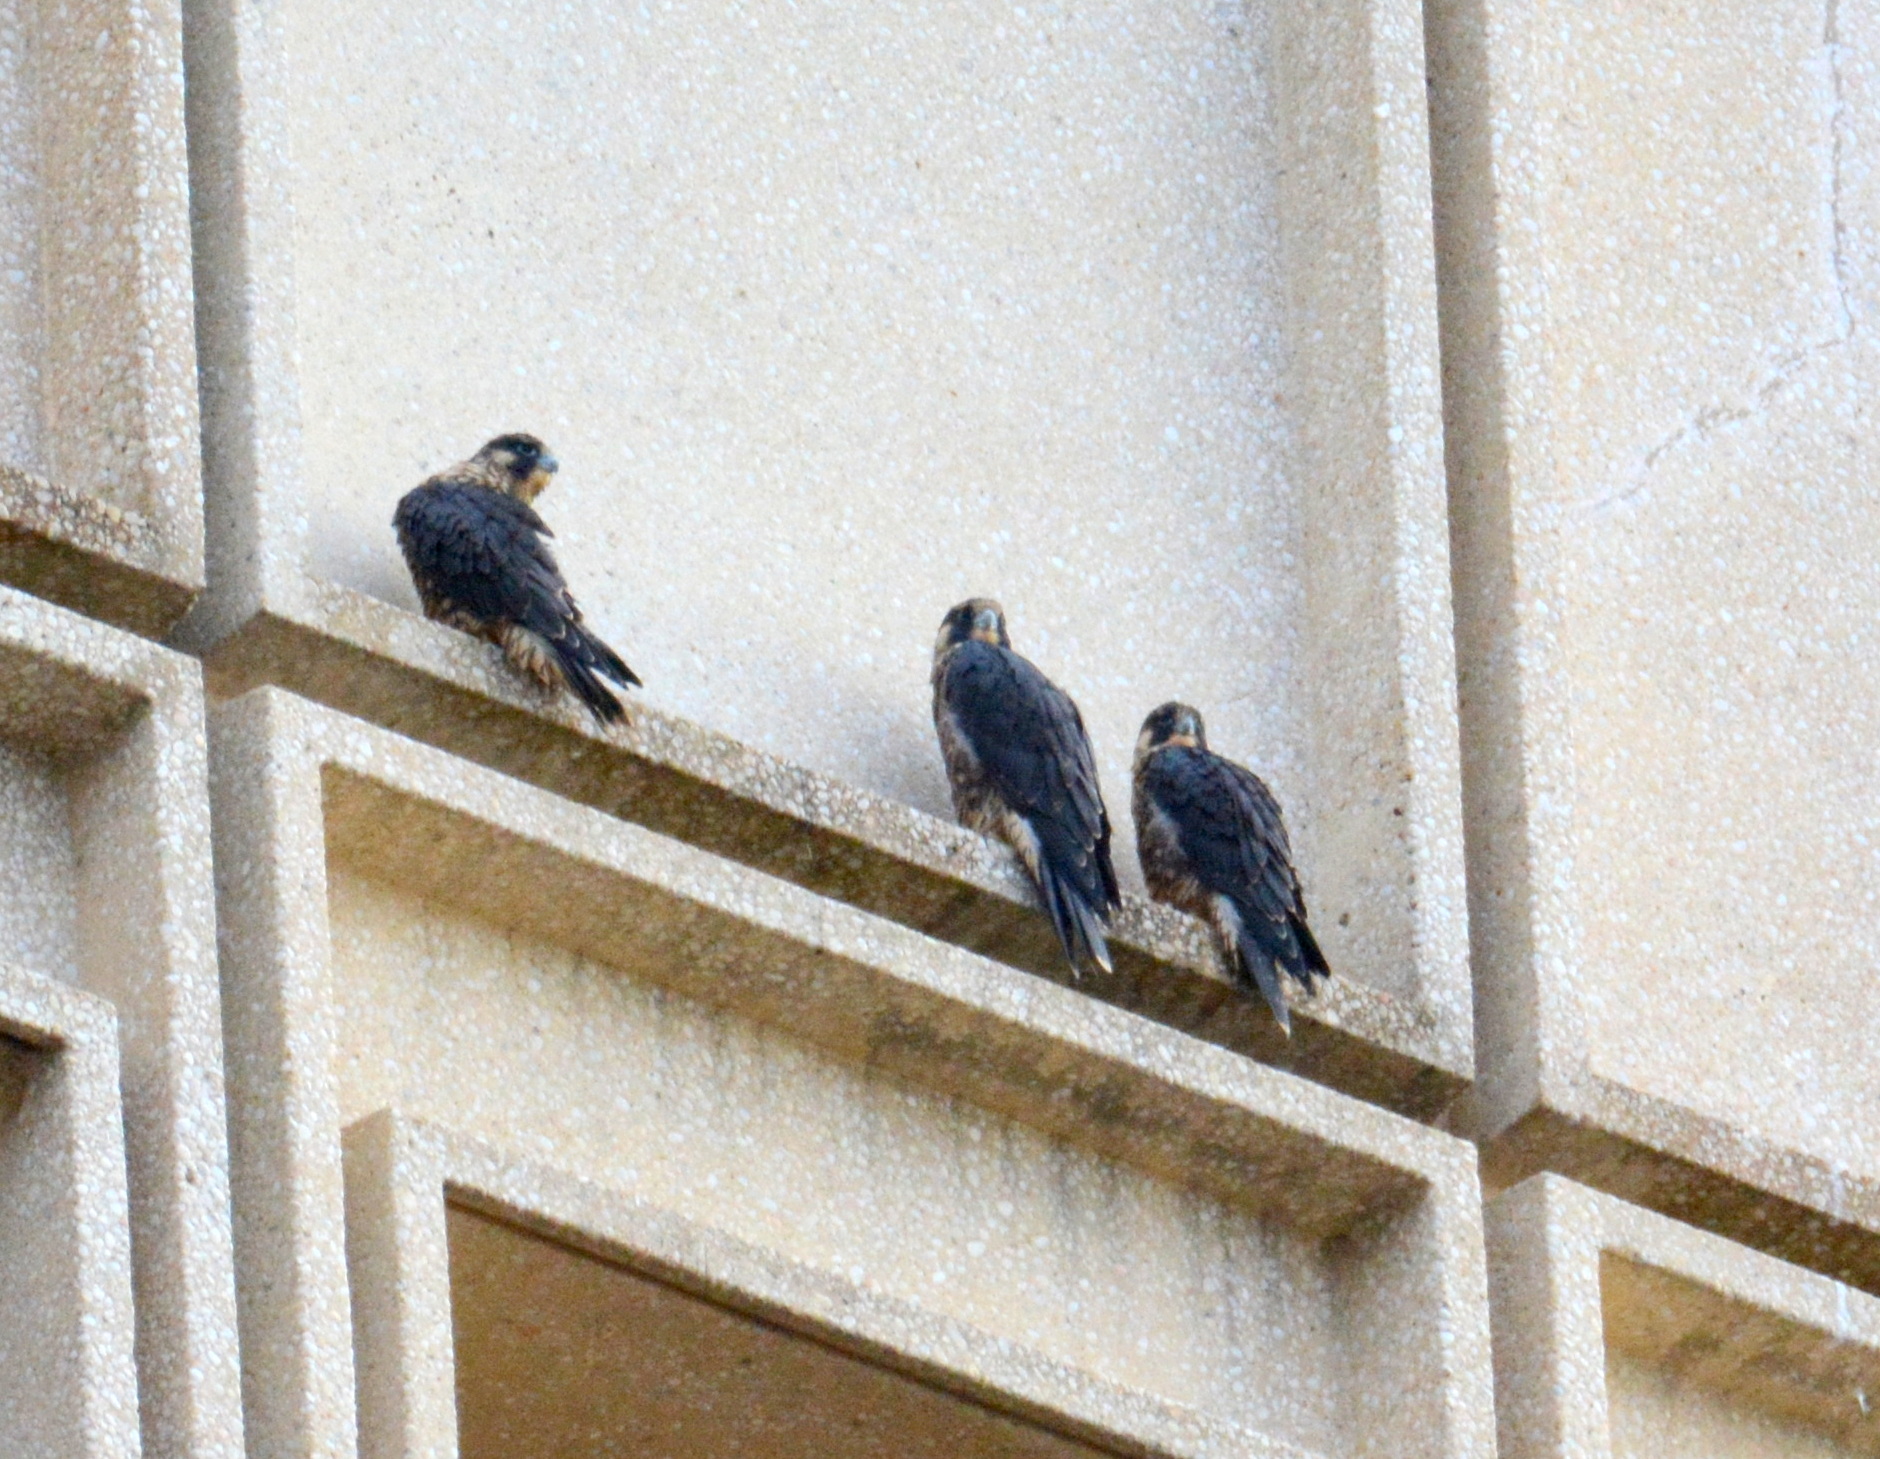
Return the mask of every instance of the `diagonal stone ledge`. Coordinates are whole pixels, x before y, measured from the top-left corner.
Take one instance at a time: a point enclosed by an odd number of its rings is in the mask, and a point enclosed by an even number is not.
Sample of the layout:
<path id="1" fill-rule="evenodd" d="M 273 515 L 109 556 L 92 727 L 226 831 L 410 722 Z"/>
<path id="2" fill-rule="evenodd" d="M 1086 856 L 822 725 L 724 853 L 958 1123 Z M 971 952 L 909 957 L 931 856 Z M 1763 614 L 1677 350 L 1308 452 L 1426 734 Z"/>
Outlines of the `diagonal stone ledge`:
<path id="1" fill-rule="evenodd" d="M 570 706 L 549 702 L 518 684 L 483 646 L 361 595 L 333 591 L 345 611 L 320 635 L 274 618 L 216 652 L 207 662 L 211 689 L 224 698 L 268 681 L 567 797 L 1054 981 L 1070 980 L 1060 949 L 1012 854 L 981 836 L 907 806 L 767 754 L 676 716 L 636 705 L 633 724 L 604 737 Z M 1186 915 L 1131 895 L 1116 921 L 1114 977 L 1090 977 L 1075 985 L 1096 997 L 1414 1118 L 1435 1120 L 1465 1086 L 1470 1066 L 1467 1041 L 1429 1004 L 1408 1004 L 1349 976 L 1334 977 L 1317 998 L 1295 1003 L 1295 1037 L 1288 1041 L 1264 1010 L 1227 981 L 1208 929 Z"/>

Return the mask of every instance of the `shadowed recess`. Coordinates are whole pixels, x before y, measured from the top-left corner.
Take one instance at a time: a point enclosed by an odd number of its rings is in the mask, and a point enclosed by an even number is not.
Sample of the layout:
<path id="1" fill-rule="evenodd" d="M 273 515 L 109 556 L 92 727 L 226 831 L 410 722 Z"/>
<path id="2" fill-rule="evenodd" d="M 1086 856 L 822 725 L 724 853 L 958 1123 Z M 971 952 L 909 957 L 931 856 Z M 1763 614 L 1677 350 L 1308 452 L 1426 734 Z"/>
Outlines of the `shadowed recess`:
<path id="1" fill-rule="evenodd" d="M 1107 1452 L 1032 1425 L 608 1262 L 452 1204 L 448 1224 L 460 1453 L 464 1459 L 712 1459 L 759 1454 L 768 1459 L 1091 1459 Z"/>
<path id="2" fill-rule="evenodd" d="M 0 1144 L 6 1140 L 9 1127 L 17 1114 L 25 1097 L 28 1085 L 35 1071 L 35 1058 L 33 1050 L 17 1040 L 0 1033 Z"/>
<path id="3" fill-rule="evenodd" d="M 1628 1406 L 1666 1411 L 1653 1421 L 1691 1430 L 1690 1442 L 1703 1446 L 1708 1426 L 1721 1421 L 1707 1410 L 1723 1405 L 1733 1411 L 1734 1449 L 1704 1451 L 1714 1459 L 1811 1459 L 1818 1454 L 1880 1455 L 1880 1351 L 1739 1300 L 1688 1278 L 1608 1252 L 1601 1257 L 1602 1304 L 1607 1349 L 1632 1370 L 1614 1380 L 1615 1454 L 1620 1453 Z M 1773 1432 L 1759 1439 L 1755 1431 L 1765 1426 Z"/>
<path id="4" fill-rule="evenodd" d="M 59 761 L 84 758 L 100 751 L 125 727 L 147 701 L 146 693 L 129 684 L 97 676 L 20 644 L 0 643 L 0 741 L 32 746 L 37 753 Z"/>

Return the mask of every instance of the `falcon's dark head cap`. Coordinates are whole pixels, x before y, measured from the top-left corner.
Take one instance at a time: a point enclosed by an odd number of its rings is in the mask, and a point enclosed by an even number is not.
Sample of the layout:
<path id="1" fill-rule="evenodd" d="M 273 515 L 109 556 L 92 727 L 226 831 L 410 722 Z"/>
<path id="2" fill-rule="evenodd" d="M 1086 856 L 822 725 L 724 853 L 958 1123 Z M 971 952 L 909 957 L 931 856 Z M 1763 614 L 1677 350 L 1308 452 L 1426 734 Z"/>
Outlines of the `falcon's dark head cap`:
<path id="1" fill-rule="evenodd" d="M 1145 756 L 1163 747 L 1179 747 L 1207 749 L 1205 725 L 1200 712 L 1191 706 L 1171 700 L 1154 710 L 1145 719 L 1139 737 L 1137 749 L 1138 756 Z"/>
<path id="2" fill-rule="evenodd" d="M 953 607 L 943 620 L 935 647 L 936 658 L 967 641 L 976 640 L 1007 649 L 1011 647 L 1003 609 L 999 603 L 987 598 L 972 598 Z"/>
<path id="3" fill-rule="evenodd" d="M 553 475 L 558 469 L 558 462 L 539 438 L 525 433 L 512 433 L 493 438 L 481 448 L 474 459 L 492 470 L 504 483 L 504 490 L 530 503 L 547 488 Z"/>

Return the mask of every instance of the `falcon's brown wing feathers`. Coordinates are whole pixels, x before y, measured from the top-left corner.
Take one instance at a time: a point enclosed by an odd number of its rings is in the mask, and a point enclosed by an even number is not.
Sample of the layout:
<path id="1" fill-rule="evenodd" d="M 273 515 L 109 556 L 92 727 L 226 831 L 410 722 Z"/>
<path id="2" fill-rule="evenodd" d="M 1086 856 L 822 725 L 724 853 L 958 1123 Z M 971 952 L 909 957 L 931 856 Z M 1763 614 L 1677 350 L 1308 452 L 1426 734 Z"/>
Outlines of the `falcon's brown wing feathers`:
<path id="1" fill-rule="evenodd" d="M 1088 958 L 1107 966 L 1101 924 L 1120 901 L 1110 848 L 1112 834 L 1088 737 L 1074 702 L 1027 660 L 1007 648 L 971 640 L 951 651 L 936 682 L 937 701 L 970 749 L 985 784 L 1036 836 L 1040 854 L 1040 892 L 1074 966 Z"/>
<path id="2" fill-rule="evenodd" d="M 1185 869 L 1208 894 L 1226 897 L 1235 908 L 1242 931 L 1236 961 L 1274 1005 L 1276 1014 L 1287 1021 L 1275 971 L 1283 971 L 1311 991 L 1318 976 L 1329 976 L 1330 969 L 1308 925 L 1306 908 L 1279 805 L 1266 784 L 1250 771 L 1205 749 L 1175 745 L 1161 748 L 1149 756 L 1139 772 L 1146 795 L 1173 828 Z"/>
<path id="3" fill-rule="evenodd" d="M 514 497 L 469 479 L 440 475 L 412 491 L 400 502 L 394 519 L 399 541 L 428 616 L 466 627 L 502 644 L 510 627 L 520 628 L 540 640 L 563 680 L 603 724 L 623 718 L 622 705 L 601 681 L 602 675 L 625 687 L 641 682 L 613 650 L 587 628 L 545 540 L 552 533 L 532 507 Z"/>

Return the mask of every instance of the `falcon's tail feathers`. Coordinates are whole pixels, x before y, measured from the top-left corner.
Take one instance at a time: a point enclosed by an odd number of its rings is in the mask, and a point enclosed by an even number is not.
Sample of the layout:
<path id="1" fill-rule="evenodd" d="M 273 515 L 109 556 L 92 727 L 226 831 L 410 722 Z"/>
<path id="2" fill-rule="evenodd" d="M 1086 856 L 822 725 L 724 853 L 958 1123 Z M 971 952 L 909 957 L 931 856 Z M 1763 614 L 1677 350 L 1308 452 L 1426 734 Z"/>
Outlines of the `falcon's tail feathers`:
<path id="1" fill-rule="evenodd" d="M 627 718 L 624 706 L 602 681 L 602 675 L 623 687 L 639 685 L 641 681 L 609 646 L 581 624 L 575 623 L 569 632 L 555 640 L 553 647 L 556 660 L 570 689 L 603 725 L 611 725 Z"/>
<path id="2" fill-rule="evenodd" d="M 1230 898 L 1216 895 L 1213 905 L 1215 929 L 1229 955 L 1230 970 L 1244 985 L 1251 984 L 1260 992 L 1285 1034 L 1291 1036 L 1290 1011 L 1283 992 L 1275 959 L 1249 934 L 1240 910 Z"/>
<path id="3" fill-rule="evenodd" d="M 625 710 L 619 700 L 606 686 L 590 666 L 580 658 L 570 653 L 558 654 L 558 662 L 569 688 L 603 726 L 610 725 L 625 719 Z"/>
<path id="4" fill-rule="evenodd" d="M 643 683 L 611 647 L 582 626 L 578 631 L 584 648 L 591 661 L 591 668 L 623 687 L 640 687 Z"/>
<path id="5" fill-rule="evenodd" d="M 1315 976 L 1329 978 L 1332 970 L 1309 927 L 1302 917 L 1294 922 L 1293 929 L 1302 953 L 1303 970 L 1294 974 L 1306 985 L 1308 993 L 1316 993 Z"/>
<path id="6" fill-rule="evenodd" d="M 1122 902 L 1120 887 L 1115 873 L 1111 849 L 1111 831 L 1106 812 L 1103 820 L 1101 835 L 1095 851 L 1096 864 L 1100 879 L 1103 899 L 1102 914 L 1105 919 L 1121 908 Z"/>
<path id="7" fill-rule="evenodd" d="M 1093 965 L 1107 973 L 1114 971 L 1100 916 L 1088 903 L 1077 885 L 1047 859 L 1041 861 L 1038 870 L 1038 882 L 1042 900 L 1074 973 L 1081 977 L 1087 967 Z"/>

